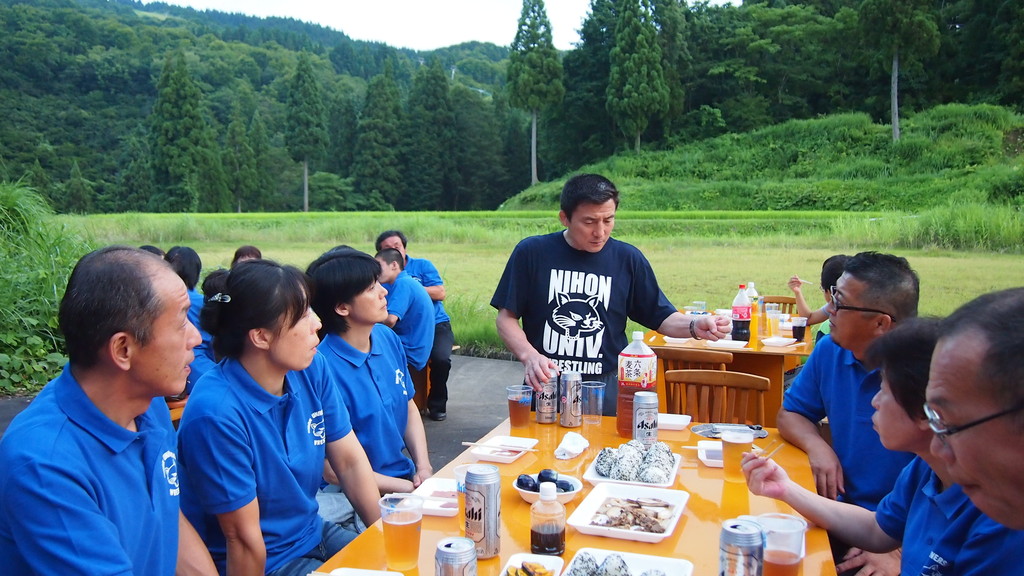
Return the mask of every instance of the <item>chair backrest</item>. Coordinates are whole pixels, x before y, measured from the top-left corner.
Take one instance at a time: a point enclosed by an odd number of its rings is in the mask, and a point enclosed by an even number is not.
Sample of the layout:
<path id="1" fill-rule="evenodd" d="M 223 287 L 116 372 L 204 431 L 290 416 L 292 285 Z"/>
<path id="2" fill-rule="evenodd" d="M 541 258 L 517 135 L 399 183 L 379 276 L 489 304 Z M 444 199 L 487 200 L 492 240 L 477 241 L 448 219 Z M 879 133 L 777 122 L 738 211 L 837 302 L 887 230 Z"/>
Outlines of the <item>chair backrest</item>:
<path id="1" fill-rule="evenodd" d="M 796 306 L 796 299 L 792 296 L 764 296 L 762 300 L 763 304 L 772 303 L 780 304 L 780 312 L 784 314 L 795 315 L 799 315 Z"/>
<path id="2" fill-rule="evenodd" d="M 674 394 L 685 398 L 683 409 L 675 413 L 689 414 L 697 422 L 765 424 L 765 409 L 764 396 L 770 385 L 770 380 L 765 377 L 739 372 L 711 370 L 670 370 L 665 373 L 665 391 L 675 388 Z M 751 407 L 751 398 L 754 399 L 755 418 L 751 421 L 747 416 Z"/>
<path id="3" fill-rule="evenodd" d="M 714 350 L 672 347 L 668 346 L 654 346 L 653 349 L 662 365 L 663 373 L 673 370 L 699 369 L 725 371 L 726 365 L 732 362 L 733 354 L 729 352 Z M 681 395 L 675 393 L 677 388 L 664 386 L 667 413 L 681 414 L 684 400 Z"/>
<path id="4" fill-rule="evenodd" d="M 167 400 L 167 404 L 170 412 L 172 423 L 176 429 L 180 420 L 188 398 L 186 398 L 175 400 Z"/>

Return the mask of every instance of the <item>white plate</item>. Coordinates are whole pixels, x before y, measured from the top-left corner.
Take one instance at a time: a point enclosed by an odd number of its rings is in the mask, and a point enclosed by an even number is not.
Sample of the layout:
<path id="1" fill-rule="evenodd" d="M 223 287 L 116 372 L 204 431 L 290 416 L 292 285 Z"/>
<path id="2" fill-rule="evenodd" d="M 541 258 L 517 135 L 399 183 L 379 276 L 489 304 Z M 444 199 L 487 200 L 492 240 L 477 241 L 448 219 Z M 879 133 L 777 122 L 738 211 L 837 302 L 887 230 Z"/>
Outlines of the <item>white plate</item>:
<path id="1" fill-rule="evenodd" d="M 672 414 L 658 413 L 658 428 L 666 430 L 683 430 L 691 423 L 691 416 L 683 414 Z"/>
<path id="2" fill-rule="evenodd" d="M 509 463 L 514 461 L 523 455 L 526 451 L 511 450 L 503 447 L 513 446 L 517 448 L 520 447 L 527 449 L 531 448 L 538 443 L 538 439 L 506 436 L 495 436 L 483 442 L 483 446 L 474 447 L 470 452 L 480 460 L 490 461 L 502 463 Z"/>
<path id="3" fill-rule="evenodd" d="M 578 506 L 566 523 L 581 533 L 585 534 L 645 542 L 658 542 L 671 535 L 681 516 L 689 497 L 689 493 L 681 490 L 619 485 L 621 484 L 601 484 L 596 486 Z M 672 515 L 664 533 L 654 533 L 618 528 L 592 525 L 590 521 L 608 497 L 627 498 L 634 499 L 643 497 L 656 498 L 669 502 L 673 506 Z"/>
<path id="4" fill-rule="evenodd" d="M 384 570 L 366 570 L 359 568 L 336 568 L 330 572 L 331 576 L 402 576 L 401 572 L 388 572 Z M 315 572 L 312 574 L 324 574 L 321 572 Z"/>
<path id="5" fill-rule="evenodd" d="M 707 340 L 707 346 L 714 348 L 737 349 L 746 347 L 749 343 L 747 341 L 737 340 L 723 340 L 713 341 Z"/>
<path id="6" fill-rule="evenodd" d="M 596 470 L 596 462 L 597 458 L 595 457 L 584 474 L 583 479 L 595 486 L 606 483 L 634 486 L 664 488 L 671 487 L 674 483 L 681 460 L 681 455 L 673 453 L 674 463 L 667 482 L 663 483 L 649 483 L 634 481 L 629 481 L 617 480 L 600 475 Z"/>
<path id="7" fill-rule="evenodd" d="M 441 498 L 448 499 L 444 501 L 425 498 L 423 506 L 423 514 L 448 517 L 455 516 L 458 512 L 457 486 L 455 478 L 442 478 L 432 477 L 427 479 L 413 491 L 414 494 L 426 497 Z M 446 498 L 448 493 L 452 495 L 450 499 Z"/>
<path id="8" fill-rule="evenodd" d="M 535 562 L 540 564 L 557 576 L 560 572 L 564 565 L 564 560 L 558 556 L 523 553 L 518 553 L 512 555 L 500 574 L 507 574 L 509 568 L 512 567 L 520 568 L 523 562 Z"/>
<path id="9" fill-rule="evenodd" d="M 724 465 L 722 457 L 723 455 L 723 449 L 721 441 L 698 441 L 697 445 L 698 451 L 698 459 L 708 467 L 718 468 L 722 468 Z"/>
<path id="10" fill-rule="evenodd" d="M 690 338 L 680 338 L 664 336 L 664 340 L 666 344 L 683 344 L 692 339 Z"/>
<path id="11" fill-rule="evenodd" d="M 762 344 L 768 346 L 787 346 L 796 342 L 796 338 L 774 337 L 770 337 L 762 339 Z"/>
<path id="12" fill-rule="evenodd" d="M 566 573 L 568 573 L 576 559 L 584 552 L 590 553 L 599 565 L 603 562 L 606 557 L 612 554 L 619 554 L 622 558 L 632 574 L 638 575 L 648 570 L 658 569 L 667 574 L 674 576 L 691 576 L 694 568 L 692 563 L 684 559 L 670 558 L 592 548 L 580 548 L 569 563 Z"/>

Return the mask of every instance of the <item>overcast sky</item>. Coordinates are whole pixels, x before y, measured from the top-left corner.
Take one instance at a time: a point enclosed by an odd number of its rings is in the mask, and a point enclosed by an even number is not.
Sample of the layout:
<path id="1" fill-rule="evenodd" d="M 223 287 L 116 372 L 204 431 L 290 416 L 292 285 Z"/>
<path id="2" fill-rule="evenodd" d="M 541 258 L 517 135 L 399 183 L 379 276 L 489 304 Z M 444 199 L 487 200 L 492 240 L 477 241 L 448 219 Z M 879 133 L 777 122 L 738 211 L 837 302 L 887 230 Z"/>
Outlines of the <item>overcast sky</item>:
<path id="1" fill-rule="evenodd" d="M 161 0 L 169 4 L 265 17 L 270 16 L 289 17 L 339 30 L 353 39 L 379 41 L 395 47 L 429 50 L 475 40 L 507 46 L 513 41 L 522 7 L 522 0 Z M 568 50 L 579 40 L 578 31 L 589 9 L 590 0 L 545 0 L 545 8 L 552 25 L 553 40 L 556 48 Z"/>

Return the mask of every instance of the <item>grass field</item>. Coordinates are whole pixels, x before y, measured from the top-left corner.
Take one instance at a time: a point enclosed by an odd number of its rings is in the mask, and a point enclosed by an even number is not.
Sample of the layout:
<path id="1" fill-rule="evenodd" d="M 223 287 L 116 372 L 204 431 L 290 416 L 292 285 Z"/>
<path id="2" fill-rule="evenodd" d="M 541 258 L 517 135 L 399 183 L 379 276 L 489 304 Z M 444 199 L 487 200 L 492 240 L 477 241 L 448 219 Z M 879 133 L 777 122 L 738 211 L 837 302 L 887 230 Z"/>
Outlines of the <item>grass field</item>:
<path id="1" fill-rule="evenodd" d="M 790 295 L 786 282 L 792 273 L 817 283 L 821 262 L 831 254 L 875 250 L 906 256 L 922 279 L 922 315 L 945 315 L 977 294 L 1023 284 L 1024 258 L 1019 254 L 956 251 L 933 248 L 892 248 L 884 244 L 852 242 L 841 230 L 850 226 L 862 236 L 878 215 L 839 213 L 685 213 L 677 215 L 619 212 L 615 238 L 638 245 L 651 262 L 664 292 L 678 308 L 697 300 L 707 301 L 709 307 L 729 307 L 738 283 L 755 280 L 760 294 Z M 157 245 L 165 249 L 177 244 L 193 246 L 203 258 L 205 272 L 228 265 L 236 246 L 249 243 L 259 246 L 267 258 L 302 267 L 330 247 L 343 243 L 372 253 L 376 233 L 389 228 L 400 228 L 410 237 L 409 253 L 432 260 L 445 278 L 448 294 L 446 303 L 457 339 L 464 352 L 495 355 L 503 349 L 496 333 L 490 299 L 511 250 L 522 237 L 561 229 L 554 212 L 490 213 L 363 213 L 294 215 L 136 215 L 61 217 L 66 226 L 81 230 L 94 246 L 116 243 Z M 812 286 L 804 292 L 812 305 L 824 302 Z"/>

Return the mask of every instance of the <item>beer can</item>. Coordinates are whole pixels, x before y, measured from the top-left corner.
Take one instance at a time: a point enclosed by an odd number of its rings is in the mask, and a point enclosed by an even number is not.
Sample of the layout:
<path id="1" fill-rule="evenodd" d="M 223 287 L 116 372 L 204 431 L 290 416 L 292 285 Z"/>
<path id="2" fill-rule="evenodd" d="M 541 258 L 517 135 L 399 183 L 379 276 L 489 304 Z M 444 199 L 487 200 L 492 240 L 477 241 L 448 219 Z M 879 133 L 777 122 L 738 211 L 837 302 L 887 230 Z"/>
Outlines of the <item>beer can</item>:
<path id="1" fill-rule="evenodd" d="M 466 473 L 466 537 L 474 541 L 477 558 L 485 559 L 497 556 L 500 550 L 500 509 L 501 497 L 500 476 L 498 468 L 492 465 L 479 464 L 469 467 Z"/>
<path id="2" fill-rule="evenodd" d="M 435 554 L 435 576 L 477 576 L 477 561 L 476 548 L 474 542 L 468 538 L 460 537 L 447 537 L 438 542 Z"/>
<path id="3" fill-rule="evenodd" d="M 560 381 L 561 386 L 560 393 L 559 409 L 560 413 L 560 425 L 563 427 L 578 427 L 582 425 L 582 380 L 580 372 L 563 372 Z"/>
<path id="4" fill-rule="evenodd" d="M 640 441 L 648 447 L 657 442 L 658 434 L 658 395 L 654 392 L 636 392 L 633 401 L 633 438 Z"/>
<path id="5" fill-rule="evenodd" d="M 542 386 L 541 390 L 535 394 L 536 414 L 536 422 L 543 424 L 551 424 L 556 422 L 559 396 L 558 391 L 558 381 L 559 377 L 556 373 L 546 382 Z"/>
<path id="6" fill-rule="evenodd" d="M 720 561 L 719 576 L 762 576 L 763 562 L 764 537 L 760 525 L 751 521 L 739 519 L 731 519 L 723 522 L 720 538 Z"/>

